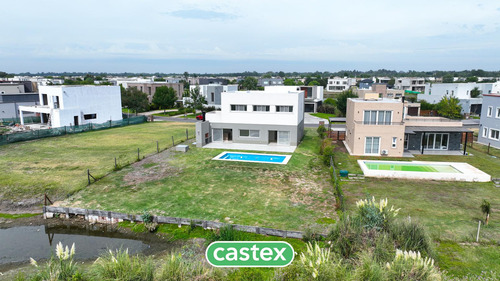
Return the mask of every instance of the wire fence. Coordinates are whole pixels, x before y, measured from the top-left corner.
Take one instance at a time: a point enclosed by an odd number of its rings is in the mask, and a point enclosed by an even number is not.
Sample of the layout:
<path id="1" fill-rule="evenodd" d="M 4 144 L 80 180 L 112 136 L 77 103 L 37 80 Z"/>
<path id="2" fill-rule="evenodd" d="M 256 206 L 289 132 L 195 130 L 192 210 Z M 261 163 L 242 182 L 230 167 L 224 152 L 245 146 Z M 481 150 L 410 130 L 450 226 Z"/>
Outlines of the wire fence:
<path id="1" fill-rule="evenodd" d="M 15 124 L 19 124 L 21 123 L 21 119 L 19 118 L 0 118 L 0 126 L 11 126 Z M 39 116 L 25 116 L 23 117 L 24 123 L 40 123 L 41 121 L 41 117 Z"/>
<path id="2" fill-rule="evenodd" d="M 335 167 L 333 159 L 333 155 L 330 158 L 330 167 L 332 175 L 332 179 L 334 186 L 336 199 L 338 202 L 340 210 L 343 212 L 345 211 L 345 206 L 344 195 L 342 190 L 340 187 L 340 181 L 338 177 L 337 176 Z"/>
<path id="3" fill-rule="evenodd" d="M 100 130 L 112 128 L 121 127 L 130 125 L 143 123 L 147 121 L 147 116 L 137 116 L 133 117 L 124 119 L 117 121 L 113 121 L 111 120 L 107 122 L 98 124 L 90 123 L 84 125 L 74 126 L 67 126 L 56 128 L 33 130 L 20 132 L 9 134 L 0 135 L 0 145 L 17 142 L 24 141 L 32 140 L 49 137 L 60 136 L 62 135 L 79 133 L 83 132 Z M 26 123 L 26 117 L 25 120 Z"/>

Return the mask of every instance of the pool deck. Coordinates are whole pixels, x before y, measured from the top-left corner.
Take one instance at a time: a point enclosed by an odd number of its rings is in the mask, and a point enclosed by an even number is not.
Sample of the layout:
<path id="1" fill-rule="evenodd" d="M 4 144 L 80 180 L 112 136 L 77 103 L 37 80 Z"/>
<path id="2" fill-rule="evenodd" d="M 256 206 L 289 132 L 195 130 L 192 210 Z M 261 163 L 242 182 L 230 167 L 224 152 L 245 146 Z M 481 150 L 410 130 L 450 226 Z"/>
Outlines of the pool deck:
<path id="1" fill-rule="evenodd" d="M 285 146 L 277 145 L 269 144 L 271 145 L 255 144 L 235 143 L 229 142 L 212 142 L 202 147 L 205 148 L 220 149 L 239 150 L 254 151 L 275 152 L 292 153 L 296 150 L 296 146 Z"/>
<path id="2" fill-rule="evenodd" d="M 420 179 L 425 180 L 459 181 L 474 182 L 487 182 L 491 181 L 491 176 L 476 168 L 467 163 L 457 162 L 440 162 L 418 161 L 405 161 L 401 162 L 397 161 L 387 161 L 357 160 L 358 163 L 366 177 L 391 178 L 412 179 L 416 180 Z M 389 163 L 393 162 L 429 165 L 450 165 L 461 173 L 428 172 L 399 171 L 377 170 L 371 170 L 366 166 L 365 161 L 370 162 L 385 162 Z"/>

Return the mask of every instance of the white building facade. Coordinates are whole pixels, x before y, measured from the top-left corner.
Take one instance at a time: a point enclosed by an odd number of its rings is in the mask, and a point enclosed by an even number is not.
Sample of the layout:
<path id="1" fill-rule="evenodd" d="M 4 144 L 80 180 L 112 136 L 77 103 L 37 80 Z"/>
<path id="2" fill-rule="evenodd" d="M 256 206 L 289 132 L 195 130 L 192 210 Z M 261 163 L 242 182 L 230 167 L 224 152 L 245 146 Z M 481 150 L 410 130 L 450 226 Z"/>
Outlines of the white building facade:
<path id="1" fill-rule="evenodd" d="M 351 86 L 356 86 L 357 80 L 356 82 L 356 78 L 349 78 L 345 77 L 343 78 L 339 77 L 336 77 L 328 79 L 327 90 L 327 91 L 334 92 L 340 92 L 348 90 Z"/>
<path id="2" fill-rule="evenodd" d="M 40 105 L 34 106 L 20 106 L 19 108 L 22 121 L 23 112 L 32 112 L 41 114 L 41 123 L 46 123 L 50 127 L 58 127 L 78 125 L 84 125 L 90 123 L 95 123 L 97 124 L 112 121 L 122 120 L 121 99 L 120 87 L 116 86 L 40 86 L 39 91 Z"/>
<path id="3" fill-rule="evenodd" d="M 202 147 L 210 143 L 239 143 L 264 145 L 297 146 L 303 137 L 304 125 L 304 92 L 241 91 L 234 92 L 222 92 L 222 98 L 221 111 L 210 112 L 206 114 L 206 119 L 196 123 L 196 140 L 198 147 Z"/>
<path id="4" fill-rule="evenodd" d="M 324 88 L 321 86 L 267 86 L 263 88 L 265 92 L 281 92 L 285 93 L 297 91 L 300 91 L 304 93 L 304 112 L 309 112 L 316 113 L 318 106 L 322 105 L 324 94 Z"/>

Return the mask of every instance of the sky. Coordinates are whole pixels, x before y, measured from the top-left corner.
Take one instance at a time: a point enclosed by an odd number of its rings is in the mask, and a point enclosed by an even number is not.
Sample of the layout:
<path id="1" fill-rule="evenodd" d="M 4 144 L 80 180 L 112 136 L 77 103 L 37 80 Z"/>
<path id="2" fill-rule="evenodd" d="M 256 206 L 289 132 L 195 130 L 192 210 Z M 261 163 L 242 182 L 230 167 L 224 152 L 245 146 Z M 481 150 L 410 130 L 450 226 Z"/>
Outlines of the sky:
<path id="1" fill-rule="evenodd" d="M 15 0 L 3 5 L 0 14 L 0 70 L 11 73 L 28 72 L 114 72 L 213 73 L 255 71 L 281 71 L 290 72 L 386 69 L 397 70 L 454 70 L 473 69 L 500 70 L 500 0 L 428 0 L 410 1 L 404 0 L 352 1 L 240 0 L 167 1 L 133 0 L 72 0 Z"/>

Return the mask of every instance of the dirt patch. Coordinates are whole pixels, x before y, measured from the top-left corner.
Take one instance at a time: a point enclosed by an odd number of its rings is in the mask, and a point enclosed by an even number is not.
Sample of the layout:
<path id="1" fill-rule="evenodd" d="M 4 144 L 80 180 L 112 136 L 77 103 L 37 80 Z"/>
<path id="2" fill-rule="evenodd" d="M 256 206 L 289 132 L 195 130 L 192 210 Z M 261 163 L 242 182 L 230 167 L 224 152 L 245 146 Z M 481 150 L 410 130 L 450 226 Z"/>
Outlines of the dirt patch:
<path id="1" fill-rule="evenodd" d="M 173 158 L 173 155 L 181 152 L 175 152 L 175 146 L 164 151 L 144 159 L 131 165 L 132 170 L 125 175 L 123 179 L 124 179 L 126 185 L 135 186 L 141 183 L 158 180 L 168 177 L 176 176 L 183 170 L 179 168 L 171 166 L 169 163 Z M 189 144 L 188 142 L 183 144 Z"/>
<path id="2" fill-rule="evenodd" d="M 42 213 L 43 198 L 29 198 L 27 199 L 23 199 L 18 201 L 16 200 L 0 200 L 0 213 L 14 214 L 31 213 Z"/>
<path id="3" fill-rule="evenodd" d="M 347 153 L 348 153 L 348 152 L 343 142 L 344 141 L 333 141 L 331 142 L 335 145 L 334 148 L 334 152 Z"/>

